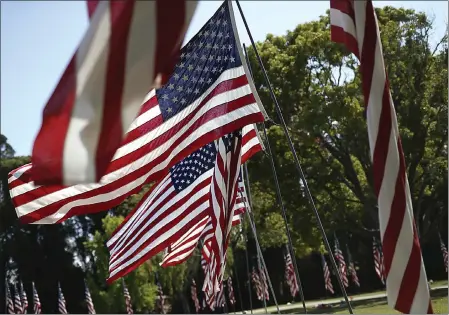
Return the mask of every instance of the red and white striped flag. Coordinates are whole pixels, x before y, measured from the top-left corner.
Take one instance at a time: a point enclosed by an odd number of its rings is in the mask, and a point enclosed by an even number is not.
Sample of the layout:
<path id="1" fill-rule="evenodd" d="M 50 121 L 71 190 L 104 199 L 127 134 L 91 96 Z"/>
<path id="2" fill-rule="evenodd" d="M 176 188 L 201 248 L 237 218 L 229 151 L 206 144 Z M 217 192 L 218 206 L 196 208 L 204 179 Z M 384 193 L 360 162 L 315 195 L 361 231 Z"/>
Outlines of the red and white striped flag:
<path id="1" fill-rule="evenodd" d="M 88 9 L 90 20 L 89 27 L 44 109 L 42 125 L 34 143 L 32 158 L 33 165 L 32 174 L 33 179 L 37 184 L 54 185 L 69 185 L 98 182 L 106 173 L 110 161 L 120 145 L 125 133 L 138 113 L 143 99 L 151 87 L 158 87 L 167 80 L 179 58 L 179 51 L 198 1 L 137 1 L 133 0 L 121 1 L 96 1 L 88 1 Z"/>
<path id="2" fill-rule="evenodd" d="M 348 273 L 351 277 L 352 281 L 356 286 L 360 287 L 360 282 L 358 277 L 357 274 L 354 263 L 352 259 L 351 253 L 350 253 L 348 245 L 346 244 L 347 253 L 348 257 Z"/>
<path id="3" fill-rule="evenodd" d="M 264 295 L 260 277 L 258 273 L 255 268 L 254 266 L 251 274 L 251 278 L 253 283 L 253 287 L 254 287 L 256 291 L 256 295 L 258 299 L 258 300 L 262 301 L 264 299 Z"/>
<path id="4" fill-rule="evenodd" d="M 213 292 L 217 292 L 222 283 L 225 268 L 226 258 L 226 253 L 228 245 L 230 232 L 232 226 L 233 212 L 238 190 L 238 179 L 240 171 L 241 161 L 242 137 L 242 131 L 237 131 L 223 137 L 217 141 L 217 155 L 212 178 L 210 193 L 211 206 L 207 209 L 211 218 L 213 235 L 211 239 L 211 250 L 213 254 L 211 257 L 214 261 L 209 263 L 209 272 L 211 276 Z"/>
<path id="5" fill-rule="evenodd" d="M 349 287 L 349 282 L 347 276 L 347 270 L 346 263 L 344 258 L 343 253 L 340 248 L 338 240 L 335 236 L 335 242 L 334 255 L 339 267 L 339 274 L 336 276 L 340 276 L 343 283 L 345 287 Z"/>
<path id="6" fill-rule="evenodd" d="M 405 161 L 399 133 L 397 120 L 384 63 L 379 29 L 372 1 L 336 0 L 330 0 L 331 40 L 344 44 L 360 61 L 360 66 L 365 103 L 369 142 L 373 167 L 374 188 L 378 201 L 379 222 L 384 256 L 388 304 L 395 309 L 404 313 L 433 313 L 430 298 L 426 274 L 421 254 L 421 250 L 413 216 L 412 201 L 406 173 Z"/>
<path id="7" fill-rule="evenodd" d="M 198 313 L 200 309 L 200 305 L 197 293 L 196 283 L 194 279 L 192 279 L 191 290 L 191 296 L 194 303 L 196 313 Z"/>
<path id="8" fill-rule="evenodd" d="M 131 297 L 129 292 L 127 288 L 123 278 L 122 277 L 123 295 L 124 295 L 126 308 L 127 314 L 133 314 L 133 310 L 132 306 Z"/>
<path id="9" fill-rule="evenodd" d="M 131 125 L 122 145 L 117 151 L 100 183 L 69 186 L 36 186 L 31 175 L 33 167 L 29 164 L 12 171 L 8 178 L 11 200 L 22 223 L 48 224 L 61 222 L 72 216 L 101 211 L 117 206 L 130 195 L 139 191 L 144 184 L 162 179 L 173 166 L 189 155 L 205 145 L 226 134 L 250 124 L 263 120 L 262 107 L 253 83 L 247 79 L 247 69 L 240 46 L 231 9 L 232 3 L 225 2 L 201 30 L 181 51 L 181 59 L 168 83 L 162 88 L 149 93 L 143 102 L 139 115 Z"/>
<path id="10" fill-rule="evenodd" d="M 293 263 L 292 258 L 289 252 L 286 252 L 288 253 L 284 256 L 285 264 L 285 275 L 286 281 L 289 287 L 292 297 L 295 297 L 296 295 L 299 291 L 299 287 L 297 282 L 296 275 Z"/>
<path id="11" fill-rule="evenodd" d="M 85 299 L 87 307 L 88 313 L 89 314 L 96 314 L 96 312 L 94 306 L 89 289 L 86 281 L 84 281 L 85 285 Z"/>
<path id="12" fill-rule="evenodd" d="M 216 294 L 215 303 L 215 307 L 221 308 L 225 306 L 225 299 L 224 286 L 224 282 L 222 282 L 220 288 L 220 289 Z"/>
<path id="13" fill-rule="evenodd" d="M 68 314 L 66 306 L 66 302 L 61 288 L 60 283 L 58 283 L 58 310 L 60 314 Z"/>
<path id="14" fill-rule="evenodd" d="M 136 207 L 125 219 L 122 223 L 114 232 L 111 239 L 106 243 L 111 254 L 109 268 L 110 276 L 108 280 L 109 283 L 125 275 L 150 258 L 176 242 L 192 228 L 202 222 L 210 214 L 206 211 L 210 206 L 211 179 L 213 175 L 213 170 L 217 157 L 217 150 L 213 142 L 198 150 L 173 167 L 163 180 L 157 184 L 144 196 Z M 242 157 L 249 158 L 257 151 L 255 147 L 260 147 L 251 135 L 256 133 L 253 125 L 243 127 L 245 134 L 242 138 L 244 142 Z M 252 142 L 252 146 L 247 144 Z"/>
<path id="15" fill-rule="evenodd" d="M 260 279 L 261 288 L 263 296 L 264 296 L 265 300 L 269 301 L 269 290 L 268 283 L 266 275 L 264 271 L 268 271 L 265 269 L 259 269 Z"/>
<path id="16" fill-rule="evenodd" d="M 235 305 L 236 301 L 234 291 L 232 282 L 232 278 L 230 277 L 228 277 L 227 282 L 228 296 L 229 302 L 231 305 Z"/>
<path id="17" fill-rule="evenodd" d="M 373 249 L 374 263 L 375 271 L 382 283 L 383 284 L 385 284 L 385 278 L 383 260 L 383 256 L 381 246 L 377 241 L 375 237 L 373 237 Z"/>
<path id="18" fill-rule="evenodd" d="M 29 306 L 27 297 L 26 292 L 24 289 L 22 281 L 20 281 L 20 294 L 22 305 L 22 314 L 27 314 L 28 304 Z"/>
<path id="19" fill-rule="evenodd" d="M 18 290 L 16 285 L 14 283 L 14 307 L 17 315 L 18 314 L 23 314 L 23 310 L 22 303 L 19 291 Z"/>
<path id="20" fill-rule="evenodd" d="M 34 282 L 32 282 L 33 294 L 33 309 L 35 314 L 41 314 L 42 307 L 41 304 L 36 288 Z"/>
<path id="21" fill-rule="evenodd" d="M 5 285 L 6 291 L 6 307 L 8 314 L 14 314 L 16 313 L 14 309 L 14 303 L 11 294 L 8 281 L 7 283 L 6 281 Z"/>
<path id="22" fill-rule="evenodd" d="M 323 254 L 321 254 L 323 271 L 325 287 L 325 290 L 329 291 L 332 294 L 334 294 L 333 285 L 332 286 L 331 276 L 327 263 Z"/>
<path id="23" fill-rule="evenodd" d="M 440 242 L 440 246 L 443 257 L 443 260 L 446 272 L 448 272 L 448 251 L 442 239 L 440 234 L 438 232 Z"/>

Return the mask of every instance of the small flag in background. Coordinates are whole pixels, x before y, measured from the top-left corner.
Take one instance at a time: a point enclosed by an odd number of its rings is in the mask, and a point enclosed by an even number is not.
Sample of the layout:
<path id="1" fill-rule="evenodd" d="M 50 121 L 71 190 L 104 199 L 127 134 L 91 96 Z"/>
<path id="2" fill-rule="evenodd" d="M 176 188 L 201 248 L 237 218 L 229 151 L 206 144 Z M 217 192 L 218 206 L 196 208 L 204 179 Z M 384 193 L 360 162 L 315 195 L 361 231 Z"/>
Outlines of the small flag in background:
<path id="1" fill-rule="evenodd" d="M 196 312 L 197 313 L 198 313 L 200 309 L 200 305 L 197 293 L 197 289 L 195 280 L 193 279 L 192 278 L 191 291 L 191 297 L 194 303 L 195 308 Z"/>
<path id="2" fill-rule="evenodd" d="M 32 177 L 37 185 L 69 185 L 97 182 L 106 172 L 109 163 L 120 145 L 125 133 L 139 111 L 141 103 L 149 89 L 164 83 L 178 60 L 180 48 L 198 1 L 131 1 L 92 1 L 88 6 L 90 18 L 89 27 L 75 54 L 72 58 L 44 109 L 42 125 L 34 143 L 32 155 Z"/>
<path id="3" fill-rule="evenodd" d="M 268 283 L 265 272 L 263 272 L 267 270 L 265 269 L 259 269 L 260 278 L 260 282 L 261 286 L 262 294 L 266 301 L 270 300 L 269 299 L 269 290 Z"/>
<path id="4" fill-rule="evenodd" d="M 425 268 L 423 262 L 419 240 L 413 216 L 412 200 L 406 172 L 406 167 L 396 115 L 383 58 L 382 46 L 376 14 L 371 0 L 367 1 L 357 0 L 330 0 L 331 40 L 342 44 L 359 59 L 365 105 L 368 135 L 372 164 L 374 189 L 378 202 L 379 225 L 381 234 L 387 289 L 387 298 L 389 306 L 403 313 L 433 313 Z"/>
<path id="5" fill-rule="evenodd" d="M 40 300 L 35 286 L 34 282 L 32 282 L 33 294 L 33 305 L 34 313 L 37 314 L 41 314 L 42 308 Z"/>
<path id="6" fill-rule="evenodd" d="M 164 296 L 163 292 L 162 287 L 159 281 L 158 281 L 157 285 L 158 289 L 158 305 L 161 314 L 165 314 L 164 305 Z"/>
<path id="7" fill-rule="evenodd" d="M 349 282 L 347 276 L 347 269 L 345 260 L 342 252 L 339 246 L 339 243 L 337 238 L 335 236 L 335 245 L 334 254 L 339 266 L 339 274 L 336 276 L 340 276 L 343 283 L 345 287 L 349 287 Z"/>
<path id="8" fill-rule="evenodd" d="M 14 314 L 16 313 L 14 309 L 14 302 L 13 302 L 10 290 L 9 283 L 7 282 L 5 283 L 6 293 L 6 304 L 7 312 L 10 314 Z"/>
<path id="9" fill-rule="evenodd" d="M 14 285 L 14 305 L 16 313 L 17 314 L 23 314 L 23 310 L 22 303 L 20 295 L 19 290 L 18 290 L 16 285 Z"/>
<path id="10" fill-rule="evenodd" d="M 324 276 L 325 290 L 329 291 L 332 294 L 334 294 L 333 286 L 332 284 L 330 272 L 328 267 L 327 263 L 323 254 L 321 254 L 322 263 L 323 271 Z"/>
<path id="11" fill-rule="evenodd" d="M 350 253 L 348 245 L 346 244 L 347 253 L 348 257 L 348 272 L 353 282 L 356 286 L 360 287 L 360 283 L 358 278 L 354 263 L 352 259 L 351 253 Z"/>
<path id="12" fill-rule="evenodd" d="M 88 312 L 88 314 L 96 314 L 96 313 L 89 289 L 86 281 L 84 281 L 85 287 L 85 299 Z"/>
<path id="13" fill-rule="evenodd" d="M 285 263 L 285 275 L 286 281 L 289 287 L 292 297 L 295 297 L 296 295 L 299 291 L 299 287 L 297 281 L 293 263 L 292 258 L 288 249 L 287 247 L 287 253 L 284 257 Z"/>
<path id="14" fill-rule="evenodd" d="M 59 282 L 58 284 L 58 310 L 60 313 L 61 314 L 66 314 L 68 313 L 66 307 L 66 303 L 61 287 Z"/>
<path id="15" fill-rule="evenodd" d="M 123 295 L 124 295 L 126 308 L 127 314 L 133 314 L 133 310 L 131 301 L 131 297 L 125 283 L 123 278 L 122 277 Z"/>
<path id="16" fill-rule="evenodd" d="M 258 300 L 262 301 L 264 298 L 263 289 L 261 284 L 259 275 L 256 270 L 254 266 L 251 274 L 251 278 L 253 283 L 253 287 L 254 287 L 256 291 L 256 295 L 258 299 Z"/>
<path id="17" fill-rule="evenodd" d="M 23 314 L 27 314 L 28 305 L 28 301 L 27 297 L 26 292 L 24 289 L 22 281 L 20 281 L 20 293 L 22 305 L 22 312 Z"/>
<path id="18" fill-rule="evenodd" d="M 380 243 L 378 242 L 374 236 L 373 237 L 373 251 L 374 263 L 375 271 L 382 283 L 383 284 L 385 284 L 385 278 L 383 260 L 383 255 Z"/>
<path id="19" fill-rule="evenodd" d="M 227 282 L 228 294 L 229 302 L 231 305 L 235 305 L 236 301 L 234 291 L 232 282 L 232 278 L 230 277 L 228 277 Z"/>
<path id="20" fill-rule="evenodd" d="M 440 242 L 440 246 L 443 257 L 443 260 L 446 272 L 448 272 L 448 251 L 441 237 L 440 233 L 438 233 L 439 238 Z"/>

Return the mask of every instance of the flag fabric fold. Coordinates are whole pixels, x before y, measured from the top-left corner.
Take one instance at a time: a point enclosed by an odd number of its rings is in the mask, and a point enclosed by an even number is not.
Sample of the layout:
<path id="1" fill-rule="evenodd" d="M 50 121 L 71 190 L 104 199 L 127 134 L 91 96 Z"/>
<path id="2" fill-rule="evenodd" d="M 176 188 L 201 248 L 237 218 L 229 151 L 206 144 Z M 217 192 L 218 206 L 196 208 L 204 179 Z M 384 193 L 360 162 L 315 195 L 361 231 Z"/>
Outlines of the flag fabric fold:
<path id="1" fill-rule="evenodd" d="M 26 292 L 24 289 L 22 281 L 20 281 L 20 295 L 22 306 L 22 312 L 23 314 L 27 314 L 28 305 L 28 301 L 27 297 Z"/>
<path id="2" fill-rule="evenodd" d="M 58 310 L 60 314 L 68 314 L 66 306 L 66 302 L 61 288 L 60 283 L 58 283 Z"/>
<path id="3" fill-rule="evenodd" d="M 125 303 L 127 314 L 133 314 L 133 310 L 132 306 L 131 297 L 127 287 L 123 278 L 122 279 L 123 294 L 125 301 Z"/>
<path id="4" fill-rule="evenodd" d="M 42 307 L 37 290 L 35 286 L 34 282 L 32 282 L 33 296 L 33 309 L 35 314 L 41 314 L 42 308 Z"/>
<path id="5" fill-rule="evenodd" d="M 325 290 L 329 291 L 332 294 L 334 294 L 334 291 L 331 279 L 331 274 L 324 256 L 325 255 L 321 254 L 322 265 L 324 278 Z"/>
<path id="6" fill-rule="evenodd" d="M 31 170 L 33 179 L 37 185 L 69 185 L 98 182 L 106 172 L 110 161 L 120 145 L 126 131 L 139 111 L 141 103 L 149 89 L 166 82 L 179 58 L 179 50 L 198 1 L 140 1 L 131 0 L 127 1 L 87 1 L 90 20 L 89 27 L 44 109 L 42 125 L 34 142 L 32 157 L 33 169 Z"/>
<path id="7" fill-rule="evenodd" d="M 348 259 L 348 273 L 351 277 L 353 283 L 358 287 L 360 287 L 360 283 L 355 266 L 354 262 L 353 262 L 351 253 L 350 253 L 348 245 L 346 244 L 347 253 Z"/>
<path id="8" fill-rule="evenodd" d="M 383 255 L 381 247 L 381 244 L 377 241 L 375 237 L 373 237 L 373 251 L 374 263 L 375 271 L 382 283 L 383 284 L 385 284 L 385 277 L 383 259 Z"/>
<path id="9" fill-rule="evenodd" d="M 6 307 L 8 314 L 15 314 L 14 303 L 11 294 L 9 284 L 8 282 L 5 283 L 6 297 Z"/>
<path id="10" fill-rule="evenodd" d="M 23 314 L 23 308 L 22 304 L 21 297 L 18 290 L 16 285 L 14 283 L 14 306 L 16 314 Z"/>
<path id="11" fill-rule="evenodd" d="M 347 287 L 349 286 L 349 283 L 347 275 L 347 268 L 343 253 L 340 248 L 338 239 L 335 236 L 335 241 L 334 254 L 337 264 L 338 262 L 339 270 L 339 274 L 336 276 L 340 276 L 344 286 Z"/>
<path id="12" fill-rule="evenodd" d="M 297 282 L 296 275 L 291 255 L 287 247 L 287 253 L 284 257 L 285 263 L 285 278 L 290 290 L 291 296 L 294 298 L 299 291 L 299 287 Z"/>
<path id="13" fill-rule="evenodd" d="M 86 281 L 84 281 L 85 285 L 85 299 L 88 312 L 88 314 L 96 314 L 96 313 L 89 289 Z"/>
<path id="14" fill-rule="evenodd" d="M 378 212 L 384 259 L 388 304 L 393 308 L 404 313 L 433 313 L 425 269 L 422 258 L 419 240 L 413 216 L 412 201 L 406 173 L 406 166 L 398 126 L 396 114 L 390 91 L 389 83 L 384 63 L 380 33 L 376 16 L 372 1 L 336 0 L 330 0 L 330 10 L 331 40 L 342 44 L 359 59 L 365 105 L 365 109 L 369 143 L 373 169 L 374 190 L 377 197 L 379 207 Z"/>
<path id="15" fill-rule="evenodd" d="M 233 131 L 264 119 L 263 109 L 253 83 L 247 78 L 245 61 L 241 56 L 240 45 L 229 8 L 230 3 L 225 2 L 214 15 L 181 51 L 181 58 L 166 85 L 159 89 L 150 91 L 144 99 L 138 116 L 131 125 L 121 146 L 116 152 L 99 183 L 87 184 L 79 184 L 72 186 L 38 186 L 33 180 L 32 172 L 34 165 L 28 164 L 10 172 L 8 179 L 11 198 L 21 223 L 49 224 L 59 223 L 75 215 L 80 215 L 106 210 L 118 205 L 129 196 L 141 190 L 143 185 L 164 178 L 171 168 L 183 159 L 205 145 Z"/>

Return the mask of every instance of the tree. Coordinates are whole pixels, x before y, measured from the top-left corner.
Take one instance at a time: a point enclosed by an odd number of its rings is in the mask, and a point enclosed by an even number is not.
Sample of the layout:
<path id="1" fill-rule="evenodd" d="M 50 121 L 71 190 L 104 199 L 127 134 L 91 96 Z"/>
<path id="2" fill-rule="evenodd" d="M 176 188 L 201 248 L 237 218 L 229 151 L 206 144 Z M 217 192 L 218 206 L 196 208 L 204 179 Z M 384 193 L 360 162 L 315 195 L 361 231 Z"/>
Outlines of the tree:
<path id="1" fill-rule="evenodd" d="M 372 189 L 371 163 L 364 117 L 364 106 L 358 62 L 344 47 L 330 41 L 329 18 L 328 14 L 315 21 L 299 25 L 284 36 L 267 35 L 266 41 L 256 44 L 279 102 L 320 213 L 328 232 L 339 231 L 371 238 L 370 231 L 378 232 L 377 202 Z M 447 198 L 443 194 L 447 188 L 447 35 L 435 47 L 431 47 L 430 38 L 432 24 L 426 14 L 400 8 L 386 7 L 376 10 L 379 21 L 386 65 L 398 117 L 417 225 L 424 245 L 447 210 Z M 310 246 L 315 248 L 320 245 L 315 241 L 319 237 L 308 203 L 298 185 L 298 179 L 285 138 L 279 126 L 273 123 L 267 131 L 273 149 L 285 203 L 289 213 L 289 220 L 296 240 L 305 240 L 296 245 L 299 253 L 307 253 Z M 250 166 L 254 194 L 259 226 L 270 217 L 267 212 L 279 211 L 276 205 L 272 179 L 263 170 L 268 169 L 267 158 L 258 156 Z M 256 86 L 262 101 L 272 119 L 277 120 L 269 93 L 253 50 L 249 48 L 249 56 Z"/>

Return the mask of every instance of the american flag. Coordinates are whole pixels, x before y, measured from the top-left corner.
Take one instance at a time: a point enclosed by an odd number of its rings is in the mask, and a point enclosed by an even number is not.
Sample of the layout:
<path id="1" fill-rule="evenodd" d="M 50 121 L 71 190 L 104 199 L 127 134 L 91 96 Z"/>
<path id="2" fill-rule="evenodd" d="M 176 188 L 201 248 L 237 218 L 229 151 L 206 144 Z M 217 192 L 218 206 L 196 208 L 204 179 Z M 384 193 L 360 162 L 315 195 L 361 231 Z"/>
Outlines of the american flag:
<path id="1" fill-rule="evenodd" d="M 32 282 L 33 294 L 33 305 L 34 313 L 37 314 L 41 314 L 42 308 L 40 300 L 35 286 L 34 282 Z"/>
<path id="2" fill-rule="evenodd" d="M 85 298 L 88 311 L 88 314 L 96 314 L 96 312 L 94 306 L 89 289 L 87 285 L 87 283 L 85 280 Z"/>
<path id="3" fill-rule="evenodd" d="M 58 310 L 60 314 L 68 314 L 66 307 L 66 303 L 61 287 L 59 282 L 58 284 Z"/>
<path id="4" fill-rule="evenodd" d="M 225 306 L 225 300 L 224 285 L 223 287 L 224 282 L 222 282 L 220 288 L 220 290 L 216 293 L 216 297 L 215 302 L 216 300 L 215 307 L 216 307 L 220 308 Z"/>
<path id="5" fill-rule="evenodd" d="M 397 120 L 384 63 L 379 29 L 372 1 L 330 0 L 331 40 L 344 44 L 360 61 L 360 66 L 365 104 L 369 143 L 373 169 L 374 190 L 378 200 L 379 212 L 379 220 L 385 265 L 388 305 L 403 313 L 432 313 L 429 291 L 426 274 L 422 258 L 420 245 L 414 221 L 410 190 L 406 173 L 406 166 L 398 128 Z"/>
<path id="6" fill-rule="evenodd" d="M 124 295 L 126 308 L 127 314 L 133 314 L 133 310 L 131 301 L 131 297 L 129 292 L 127 288 L 123 278 L 122 277 L 123 295 Z"/>
<path id="7" fill-rule="evenodd" d="M 211 205 L 208 210 L 212 223 L 213 236 L 211 240 L 212 261 L 208 265 L 211 276 L 213 292 L 216 292 L 223 280 L 226 260 L 226 255 L 233 218 L 234 212 L 233 212 L 238 190 L 238 181 L 241 163 L 242 135 L 242 131 L 237 131 L 222 138 L 217 141 L 217 156 L 212 178 L 210 193 L 211 201 Z"/>
<path id="8" fill-rule="evenodd" d="M 199 299 L 198 299 L 196 283 L 194 279 L 192 279 L 191 290 L 191 297 L 194 303 L 195 308 L 196 312 L 197 313 L 198 313 L 201 307 L 200 306 Z"/>
<path id="9" fill-rule="evenodd" d="M 266 272 L 265 274 L 266 269 L 259 269 L 260 279 L 261 288 L 263 296 L 264 296 L 265 300 L 269 301 L 269 291 L 268 282 L 266 276 Z"/>
<path id="10" fill-rule="evenodd" d="M 338 263 L 339 267 L 339 275 L 336 276 L 340 276 L 343 283 L 345 287 L 349 287 L 349 282 L 347 276 L 347 270 L 345 260 L 342 252 L 339 246 L 339 243 L 337 238 L 335 238 L 335 245 L 334 252 L 335 258 Z"/>
<path id="11" fill-rule="evenodd" d="M 133 270 L 142 263 L 180 239 L 183 235 L 209 215 L 206 210 L 210 204 L 210 198 L 211 180 L 217 155 L 214 141 L 198 150 L 170 169 L 170 173 L 160 182 L 154 186 L 141 200 L 134 211 L 130 213 L 116 230 L 111 238 L 107 243 L 108 248 L 111 254 L 109 268 L 110 274 L 109 283 Z M 247 137 L 246 133 L 253 134 L 255 128 L 251 125 L 243 128 L 246 135 L 242 137 L 245 142 L 243 147 L 246 151 L 242 152 L 246 158 L 257 152 L 255 148 L 258 142 L 253 141 L 253 137 Z"/>
<path id="12" fill-rule="evenodd" d="M 290 292 L 292 296 L 293 297 L 297 296 L 296 295 L 299 291 L 299 287 L 297 281 L 293 263 L 292 258 L 289 252 L 286 252 L 288 253 L 284 256 L 285 264 L 285 275 L 286 281 L 289 286 Z"/>
<path id="13" fill-rule="evenodd" d="M 59 223 L 72 216 L 101 211 L 117 206 L 130 195 L 139 191 L 144 184 L 164 178 L 169 169 L 193 152 L 224 135 L 248 125 L 263 120 L 262 107 L 253 83 L 247 79 L 247 68 L 240 47 L 231 8 L 231 2 L 224 2 L 217 12 L 181 51 L 181 59 L 168 83 L 161 89 L 151 91 L 144 100 L 139 115 L 131 125 L 122 145 L 117 151 L 100 183 L 69 186 L 36 186 L 31 175 L 33 165 L 29 164 L 10 172 L 8 180 L 11 198 L 21 222 L 41 224 Z M 108 133 L 108 139 L 113 137 Z"/>
<path id="14" fill-rule="evenodd" d="M 348 245 L 346 244 L 347 253 L 348 257 L 348 273 L 351 277 L 352 281 L 356 286 L 360 287 L 360 283 L 357 274 L 354 263 L 352 259 L 351 253 L 350 253 Z"/>
<path id="15" fill-rule="evenodd" d="M 440 234 L 437 235 L 439 235 L 440 245 L 441 251 L 443 256 L 443 260 L 446 272 L 448 272 L 448 251 L 442 239 Z"/>
<path id="16" fill-rule="evenodd" d="M 334 294 L 333 286 L 332 284 L 330 272 L 328 267 L 327 263 L 323 254 L 321 254 L 322 263 L 323 271 L 324 276 L 325 290 L 327 290 L 332 294 Z"/>
<path id="17" fill-rule="evenodd" d="M 28 301 L 27 297 L 26 292 L 24 289 L 22 281 L 20 281 L 20 293 L 22 305 L 22 312 L 23 314 L 27 314 L 28 305 Z"/>
<path id="18" fill-rule="evenodd" d="M 229 276 L 227 280 L 228 296 L 229 302 L 231 305 L 235 305 L 236 301 L 234 291 L 232 282 L 232 278 L 230 277 Z"/>
<path id="19" fill-rule="evenodd" d="M 373 238 L 373 247 L 374 265 L 376 273 L 383 284 L 385 284 L 384 266 L 383 263 L 383 256 L 381 246 L 378 242 L 374 236 Z"/>
<path id="20" fill-rule="evenodd" d="M 163 292 L 162 287 L 159 281 L 158 281 L 157 285 L 158 289 L 158 306 L 160 310 L 161 314 L 165 314 L 164 305 L 164 296 Z"/>
<path id="21" fill-rule="evenodd" d="M 90 21 L 89 27 L 44 109 L 42 125 L 34 144 L 32 155 L 33 168 L 32 176 L 37 184 L 54 184 L 69 185 L 99 181 L 106 172 L 109 162 L 120 145 L 126 131 L 139 111 L 142 100 L 151 86 L 158 86 L 166 81 L 179 57 L 179 50 L 198 1 L 101 1 L 96 0 L 87 2 Z"/>
<path id="22" fill-rule="evenodd" d="M 264 298 L 263 290 L 260 278 L 258 273 L 255 268 L 254 266 L 251 275 L 251 277 L 253 284 L 254 289 L 255 287 L 257 298 L 262 301 Z"/>
<path id="23" fill-rule="evenodd" d="M 16 285 L 14 285 L 14 305 L 16 313 L 17 314 L 23 314 L 23 308 L 21 298 L 18 290 Z"/>
<path id="24" fill-rule="evenodd" d="M 15 314 L 14 305 L 14 303 L 12 299 L 10 290 L 9 285 L 6 281 L 5 285 L 6 293 L 6 304 L 7 312 L 10 314 Z"/>

